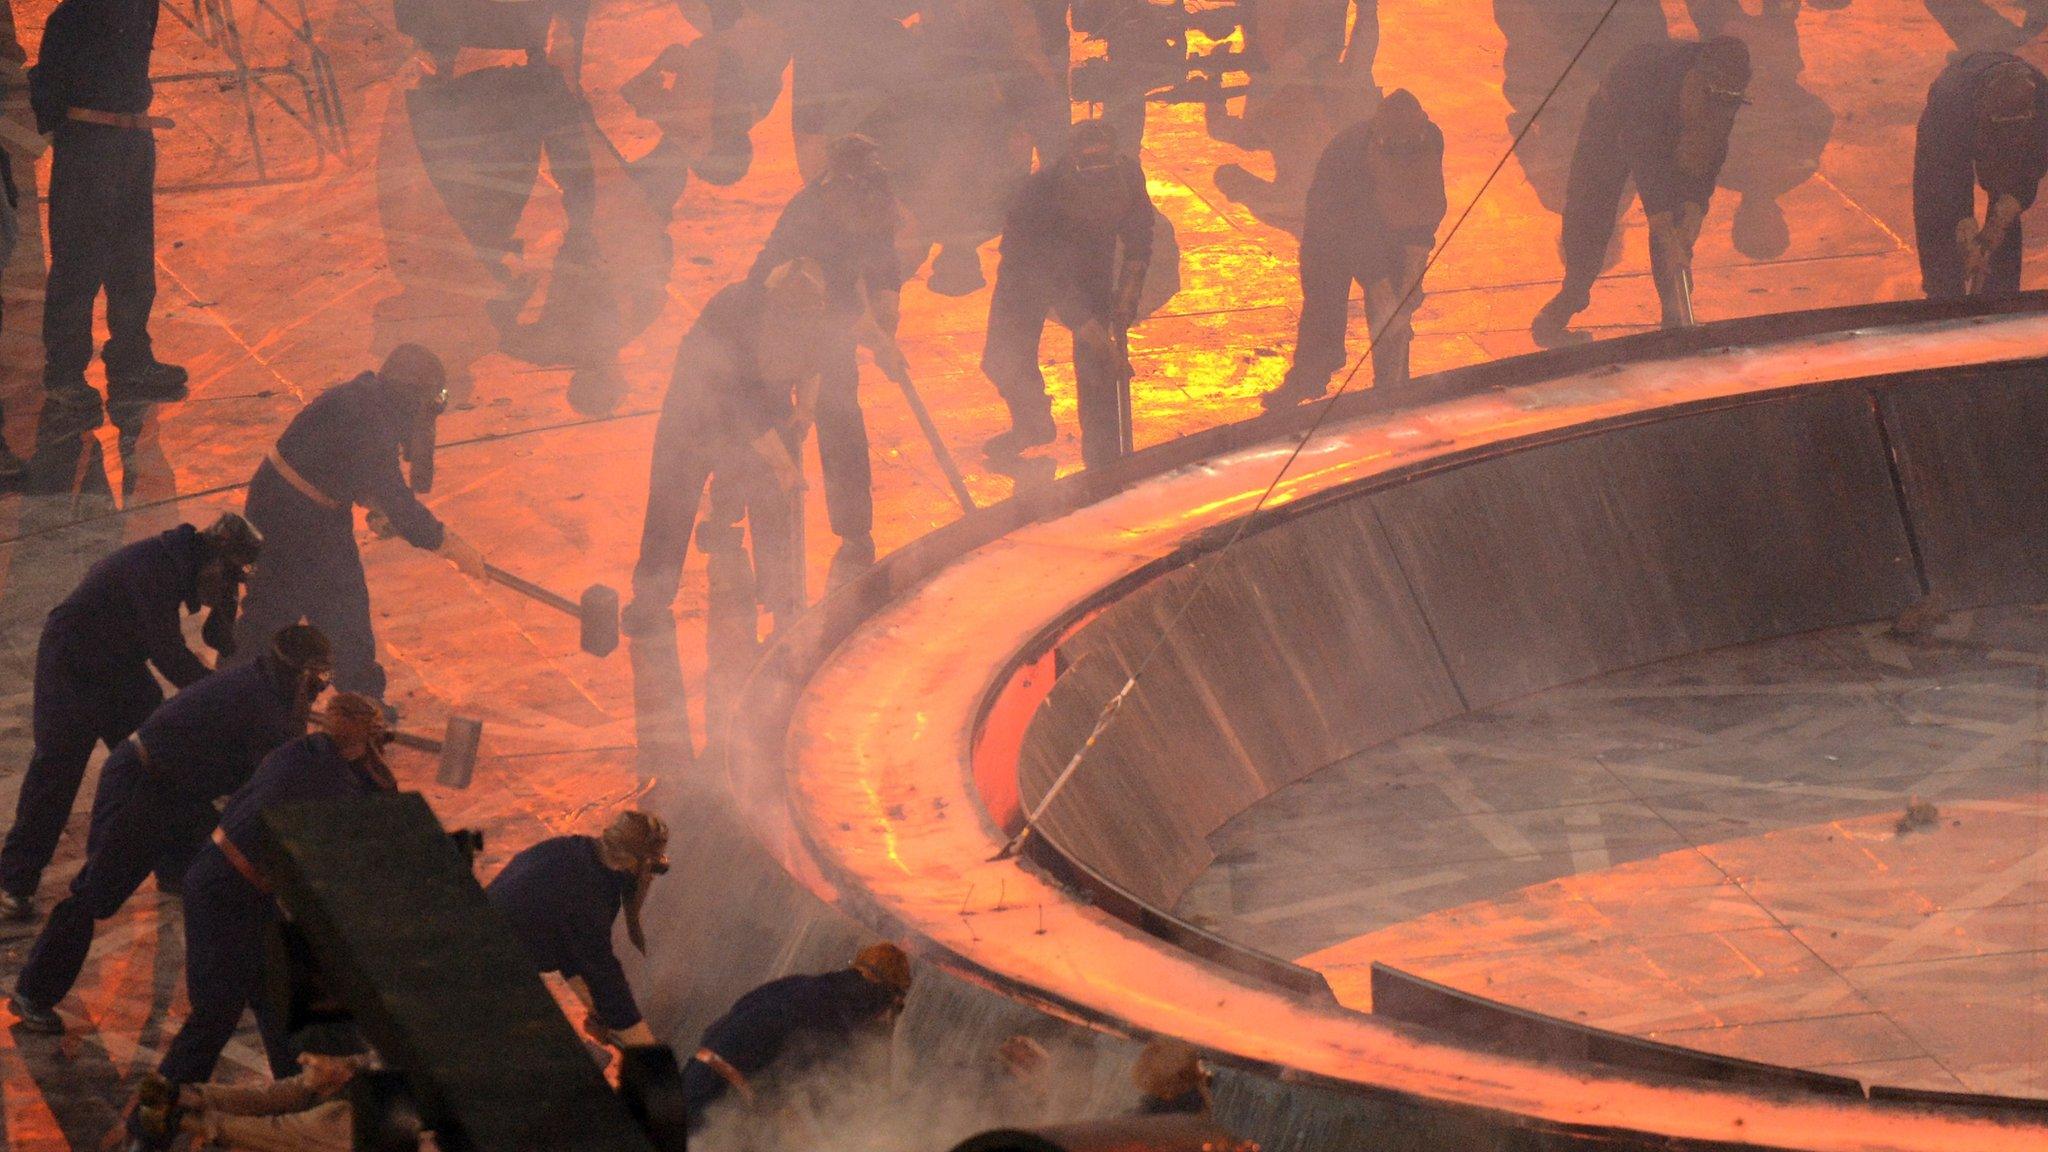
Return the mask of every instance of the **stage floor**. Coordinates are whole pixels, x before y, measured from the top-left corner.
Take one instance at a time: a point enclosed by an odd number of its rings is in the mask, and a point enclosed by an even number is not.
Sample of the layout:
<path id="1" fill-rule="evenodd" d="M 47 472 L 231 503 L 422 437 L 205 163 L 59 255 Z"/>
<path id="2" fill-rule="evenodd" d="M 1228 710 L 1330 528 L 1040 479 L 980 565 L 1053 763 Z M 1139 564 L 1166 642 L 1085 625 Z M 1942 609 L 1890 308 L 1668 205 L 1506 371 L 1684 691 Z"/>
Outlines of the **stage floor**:
<path id="1" fill-rule="evenodd" d="M 1370 1008 L 1369 967 L 1375 961 L 1509 1004 L 1675 1044 L 1903 1086 L 2048 1097 L 2048 613 L 2044 605 L 1955 613 L 1919 636 L 1896 635 L 1885 623 L 1838 629 L 1701 653 L 1592 680 L 1444 723 L 1333 766 L 1270 798 L 1212 836 L 1218 859 L 1184 896 L 1179 912 L 1228 936 L 1323 971 L 1343 1003 Z M 1936 807 L 1933 821 L 1901 832 L 1900 820 L 1915 797 Z"/>

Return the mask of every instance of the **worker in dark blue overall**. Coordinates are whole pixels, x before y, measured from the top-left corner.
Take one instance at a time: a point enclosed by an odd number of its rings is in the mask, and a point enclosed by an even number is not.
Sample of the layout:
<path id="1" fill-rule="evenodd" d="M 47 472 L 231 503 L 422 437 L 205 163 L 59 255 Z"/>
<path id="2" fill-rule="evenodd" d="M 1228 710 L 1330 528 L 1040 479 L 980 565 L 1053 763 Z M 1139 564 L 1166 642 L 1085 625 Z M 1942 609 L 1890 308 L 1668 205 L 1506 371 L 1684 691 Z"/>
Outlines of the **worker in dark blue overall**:
<path id="1" fill-rule="evenodd" d="M 1607 75 L 1589 104 L 1572 157 L 1561 238 L 1565 268 L 1563 285 L 1532 322 L 1532 339 L 1546 348 L 1585 338 L 1568 330 L 1569 321 L 1590 304 L 1590 288 L 1601 272 L 1629 182 L 1632 178 L 1648 223 L 1652 272 L 1666 328 L 1686 323 L 1690 308 L 1689 285 L 1693 250 L 1728 151 L 1728 140 L 1751 78 L 1750 53 L 1744 41 L 1723 35 L 1706 41 L 1651 42 L 1632 49 Z"/>
<path id="2" fill-rule="evenodd" d="M 1412 94 L 1403 88 L 1388 94 L 1375 115 L 1338 133 L 1322 154 L 1308 188 L 1298 267 L 1303 293 L 1294 360 L 1280 387 L 1260 398 L 1270 411 L 1324 396 L 1332 376 L 1344 368 L 1348 357 L 1345 344 L 1349 295 L 1354 281 L 1363 288 L 1372 346 L 1374 387 L 1407 382 L 1413 317 L 1422 300 L 1421 279 L 1447 206 L 1443 169 L 1444 136 Z"/>
<path id="3" fill-rule="evenodd" d="M 1041 167 L 1023 186 L 1006 217 L 981 366 L 1008 406 L 1012 425 L 987 441 L 986 453 L 997 461 L 1054 441 L 1057 434 L 1039 358 L 1045 321 L 1052 316 L 1072 332 L 1077 407 L 1084 465 L 1101 468 L 1124 454 L 1129 436 L 1129 363 L 1124 346 L 1126 332 L 1137 319 L 1152 246 L 1155 211 L 1140 164 L 1101 121 L 1084 121 L 1070 129 L 1068 150 L 1058 162 Z"/>
<path id="4" fill-rule="evenodd" d="M 801 606 L 791 548 L 791 516 L 802 485 L 800 449 L 820 392 L 821 333 L 833 325 L 825 277 L 815 261 L 794 260 L 764 276 L 728 285 L 708 302 L 682 341 L 656 429 L 639 557 L 633 572 L 633 598 L 621 620 L 627 631 L 642 635 L 669 625 L 692 533 L 708 482 L 714 484 L 710 519 L 698 532 L 698 546 L 715 553 L 738 550 L 736 522 L 744 513 L 752 524 L 759 595 L 782 624 Z"/>
<path id="5" fill-rule="evenodd" d="M 245 1011 L 253 1002 L 274 1078 L 293 1075 L 297 1056 L 279 1021 L 257 1001 L 264 973 L 265 935 L 279 913 L 269 883 L 256 866 L 263 813 L 271 807 L 355 798 L 397 787 L 379 752 L 386 731 L 379 703 L 354 693 L 335 693 L 328 698 L 318 720 L 323 731 L 291 740 L 266 757 L 250 781 L 231 798 L 210 841 L 188 870 L 183 900 L 189 1016 L 169 1044 L 157 1071 L 173 1085 L 207 1081 Z"/>
<path id="6" fill-rule="evenodd" d="M 1970 294 L 2018 292 L 2021 284 L 2022 242 L 2021 214 L 2033 204 L 2048 164 L 2048 76 L 2010 53 L 1978 51 L 1951 63 L 1933 83 L 1917 129 L 1913 174 L 1915 232 L 1925 294 L 1932 299 Z M 1981 226 L 1977 218 L 1976 192 L 1983 187 L 1988 207 Z"/>
<path id="7" fill-rule="evenodd" d="M 620 814 L 599 837 L 572 835 L 546 839 L 518 853 L 486 888 L 486 896 L 513 930 L 540 972 L 561 974 L 588 1011 L 582 1030 L 595 1041 L 623 1047 L 645 1047 L 655 1043 L 611 945 L 613 924 L 623 911 L 629 939 L 643 954 L 646 948 L 640 913 L 653 878 L 668 871 L 666 823 L 639 810 Z"/>
<path id="8" fill-rule="evenodd" d="M 792 198 L 783 210 L 750 271 L 749 279 L 759 284 L 773 271 L 799 258 L 815 261 L 823 273 L 836 323 L 827 331 L 818 355 L 822 373 L 816 407 L 818 445 L 829 523 L 841 542 L 832 562 L 832 583 L 841 583 L 874 561 L 872 475 L 869 442 L 859 398 L 858 346 L 868 346 L 891 375 L 904 370 L 895 337 L 900 315 L 900 292 L 904 277 L 893 245 L 900 210 L 875 144 L 861 135 L 836 138 L 828 148 L 826 169 Z"/>
<path id="9" fill-rule="evenodd" d="M 729 1011 L 706 1029 L 697 1051 L 683 1067 L 682 1082 L 691 1131 L 702 1127 L 706 1107 L 730 1094 L 749 1108 L 773 1096 L 781 1085 L 818 1064 L 851 1055 L 862 1039 L 887 1039 L 913 982 L 910 958 L 893 943 L 877 943 L 862 949 L 849 968 L 818 975 L 795 975 L 771 981 L 742 996 Z"/>
<path id="10" fill-rule="evenodd" d="M 25 1030 L 58 1035 L 65 1026 L 52 1008 L 70 991 L 89 953 L 97 921 L 113 916 L 153 870 L 180 879 L 216 825 L 215 802 L 241 789 L 272 750 L 305 734 L 312 702 L 324 687 L 331 657 L 325 636 L 309 625 L 294 625 L 280 631 L 256 661 L 209 677 L 165 703 L 113 752 L 103 768 L 93 804 L 86 860 L 67 897 L 53 908 L 18 977 L 10 1004 Z"/>
<path id="11" fill-rule="evenodd" d="M 387 678 L 376 657 L 367 586 L 354 530 L 354 507 L 366 506 L 413 546 L 438 552 L 475 580 L 485 578 L 483 555 L 421 504 L 415 494 L 432 488 L 435 422 L 446 404 L 445 372 L 439 359 L 419 345 L 400 345 L 378 369 L 325 391 L 294 417 L 252 477 L 244 513 L 266 538 L 264 561 L 252 578 L 243 609 L 242 636 L 250 645 L 303 618 L 323 630 L 333 645 L 335 688 L 383 700 Z M 401 457 L 410 463 L 410 482 L 401 467 Z"/>
<path id="12" fill-rule="evenodd" d="M 14 822 L 0 851 L 0 917 L 22 921 L 35 916 L 34 897 L 71 812 L 95 742 L 112 749 L 128 738 L 164 699 L 150 666 L 180 689 L 208 674 L 209 668 L 185 644 L 179 612 L 209 611 L 202 635 L 223 656 L 232 651 L 236 604 L 241 582 L 262 547 L 262 537 L 241 516 L 226 514 L 202 531 L 186 524 L 124 547 L 94 565 L 70 595 L 49 613 L 38 644 L 33 702 L 33 753 L 18 796 Z"/>
<path id="13" fill-rule="evenodd" d="M 155 143 L 150 63 L 159 10 L 158 0 L 62 0 L 47 18 L 36 64 L 29 72 L 30 100 L 39 132 L 52 135 L 52 166 L 48 193 L 50 265 L 42 331 L 45 353 L 44 381 L 51 404 L 91 428 L 101 421 L 100 400 L 84 380 L 94 352 L 93 315 L 96 299 L 104 289 L 109 339 L 103 350 L 110 400 L 173 401 L 186 397 L 187 370 L 155 359 L 148 324 L 156 292 L 154 242 Z"/>

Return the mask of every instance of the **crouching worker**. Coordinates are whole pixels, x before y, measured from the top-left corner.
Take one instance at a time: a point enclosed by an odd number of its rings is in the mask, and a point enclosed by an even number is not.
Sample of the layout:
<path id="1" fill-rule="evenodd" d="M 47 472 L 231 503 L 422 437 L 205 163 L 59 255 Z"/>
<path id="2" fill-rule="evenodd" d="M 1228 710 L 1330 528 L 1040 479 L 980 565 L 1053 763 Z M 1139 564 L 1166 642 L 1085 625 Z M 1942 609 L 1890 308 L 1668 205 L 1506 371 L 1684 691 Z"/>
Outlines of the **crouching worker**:
<path id="1" fill-rule="evenodd" d="M 596 1042 L 623 1047 L 650 1046 L 656 1042 L 637 1005 L 611 943 L 614 922 L 623 910 L 629 941 L 644 954 L 646 946 L 640 913 L 653 877 L 667 872 L 668 826 L 659 818 L 637 810 L 621 813 L 599 837 L 572 835 L 543 840 L 515 856 L 485 890 L 488 899 L 509 924 L 540 971 L 560 973 L 589 1011 L 582 1028 Z"/>
<path id="2" fill-rule="evenodd" d="M 821 1064 L 848 1061 L 861 1053 L 863 1041 L 885 1042 L 892 1032 L 913 980 L 910 959 L 898 946 L 884 942 L 862 948 L 849 968 L 818 975 L 796 975 L 774 980 L 746 994 L 705 1031 L 698 1050 L 683 1067 L 682 1081 L 691 1132 L 702 1128 L 706 1107 L 730 1095 L 749 1108 L 783 1105 L 778 1089 Z"/>
<path id="3" fill-rule="evenodd" d="M 93 802 L 85 864 L 42 928 L 19 975 L 11 1005 L 24 1030 L 58 1034 L 65 1028 L 53 1007 L 70 992 L 88 956 L 98 922 L 114 916 L 154 869 L 160 887 L 181 879 L 216 827 L 216 804 L 244 786 L 272 751 L 305 733 L 313 701 L 324 689 L 330 658 L 327 638 L 310 625 L 297 624 L 278 630 L 256 662 L 211 675 L 171 698 L 105 760 Z"/>
<path id="4" fill-rule="evenodd" d="M 77 797 L 95 742 L 116 750 L 164 700 L 152 668 L 180 690 L 203 679 L 210 669 L 185 643 L 180 614 L 208 610 L 202 638 L 224 657 L 232 653 L 239 592 L 246 572 L 262 552 L 263 537 L 243 517 L 228 513 L 203 530 L 187 524 L 127 545 L 95 564 L 69 596 L 48 614 L 37 646 L 32 707 L 33 752 L 19 790 L 14 823 L 0 848 L 0 918 L 32 920 L 42 873 L 51 861 Z"/>

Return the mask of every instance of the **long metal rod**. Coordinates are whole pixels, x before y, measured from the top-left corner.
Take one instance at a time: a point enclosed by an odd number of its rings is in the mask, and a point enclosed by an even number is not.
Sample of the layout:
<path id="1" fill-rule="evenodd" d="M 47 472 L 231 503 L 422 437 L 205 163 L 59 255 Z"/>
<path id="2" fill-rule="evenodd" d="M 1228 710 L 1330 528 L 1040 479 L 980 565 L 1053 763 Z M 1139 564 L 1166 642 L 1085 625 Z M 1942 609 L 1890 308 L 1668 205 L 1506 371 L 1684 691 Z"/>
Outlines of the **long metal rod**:
<path id="1" fill-rule="evenodd" d="M 1241 539 L 1331 413 L 1337 400 L 1348 390 L 1386 329 L 1384 323 L 1379 331 L 1368 331 L 1368 344 L 1336 389 L 1324 400 L 1313 422 L 1289 453 L 1251 510 L 1239 521 L 1228 541 L 1202 563 L 1184 599 L 1122 688 L 1106 703 L 1088 737 L 1025 817 L 1023 825 L 995 856 L 999 859 L 1013 856 L 1028 838 L 1039 819 L 1073 778 L 1115 715 L 1180 626 L 1217 565 Z M 1418 291 L 1425 277 L 1452 242 L 1619 6 L 1621 0 L 1612 0 L 1529 118 L 1516 135 L 1446 235 L 1407 288 L 1389 319 L 1399 317 Z"/>
<path id="2" fill-rule="evenodd" d="M 907 370 L 894 380 L 899 386 L 943 473 L 956 499 L 965 513 L 974 513 L 978 507 L 965 483 L 960 471 Z"/>

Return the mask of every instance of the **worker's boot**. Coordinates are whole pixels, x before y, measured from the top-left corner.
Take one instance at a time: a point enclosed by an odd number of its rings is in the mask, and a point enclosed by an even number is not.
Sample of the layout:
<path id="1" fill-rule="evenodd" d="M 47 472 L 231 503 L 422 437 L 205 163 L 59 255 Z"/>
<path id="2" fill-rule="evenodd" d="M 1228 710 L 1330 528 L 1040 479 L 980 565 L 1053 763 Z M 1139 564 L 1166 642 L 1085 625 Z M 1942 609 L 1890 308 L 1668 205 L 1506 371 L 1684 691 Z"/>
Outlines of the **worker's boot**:
<path id="1" fill-rule="evenodd" d="M 628 636 L 654 636 L 665 630 L 673 630 L 674 618 L 670 604 L 637 595 L 621 613 L 621 628 Z"/>
<path id="2" fill-rule="evenodd" d="M 156 1072 L 149 1072 L 138 1085 L 136 1101 L 137 1125 L 145 1139 L 167 1143 L 179 1133 L 180 1103 L 179 1085 L 171 1082 Z"/>
<path id="3" fill-rule="evenodd" d="M 5 443 L 4 439 L 0 439 L 0 488 L 10 487 L 18 484 L 27 477 L 27 464 Z"/>
<path id="4" fill-rule="evenodd" d="M 1025 449 L 1051 444 L 1056 438 L 1057 431 L 1051 415 L 1049 401 L 1018 412 L 1018 405 L 1012 404 L 1012 427 L 986 441 L 984 451 L 989 458 L 996 459 L 1015 457 Z"/>
<path id="5" fill-rule="evenodd" d="M 152 1072 L 144 1077 L 128 1107 L 124 1118 L 125 1140 L 119 1146 L 119 1152 L 164 1152 L 180 1134 L 182 1114 L 179 1085 L 169 1081 L 159 1074 Z"/>
<path id="6" fill-rule="evenodd" d="M 1288 409 L 1323 397 L 1328 390 L 1328 375 L 1311 372 L 1303 372 L 1296 368 L 1290 368 L 1279 386 L 1261 395 L 1260 402 L 1265 411 L 1272 412 Z"/>
<path id="7" fill-rule="evenodd" d="M 42 408 L 38 432 L 39 444 L 46 438 L 54 440 L 90 432 L 105 422 L 105 410 L 100 394 L 85 382 L 82 376 L 64 380 L 45 380 L 45 400 Z"/>
<path id="8" fill-rule="evenodd" d="M 184 400 L 189 394 L 189 373 L 181 366 L 160 362 L 148 351 L 137 357 L 111 356 L 103 349 L 102 357 L 106 362 L 108 393 L 111 398 L 136 401 L 173 402 Z"/>
<path id="9" fill-rule="evenodd" d="M 1587 333 L 1570 331 L 1567 326 L 1571 320 L 1589 301 L 1570 297 L 1561 289 L 1539 312 L 1532 322 L 1530 331 L 1533 341 L 1541 348 L 1556 348 L 1584 342 L 1590 338 Z"/>
<path id="10" fill-rule="evenodd" d="M 44 1035 L 62 1035 L 65 1031 L 64 1022 L 51 1007 L 36 1004 L 15 992 L 9 996 L 8 1005 L 18 1021 L 17 1025 L 22 1031 Z"/>
<path id="11" fill-rule="evenodd" d="M 601 363 L 575 369 L 572 373 L 566 396 L 572 410 L 586 417 L 599 418 L 611 415 L 628 393 L 629 388 L 616 363 Z"/>
<path id="12" fill-rule="evenodd" d="M 876 556 L 876 548 L 871 535 L 844 538 L 834 555 L 828 569 L 827 582 L 828 589 L 836 588 L 853 579 L 873 566 Z"/>
<path id="13" fill-rule="evenodd" d="M 973 245 L 963 242 L 941 243 L 932 265 L 932 270 L 927 282 L 927 288 L 934 293 L 951 297 L 968 296 L 986 286 L 977 250 Z"/>

